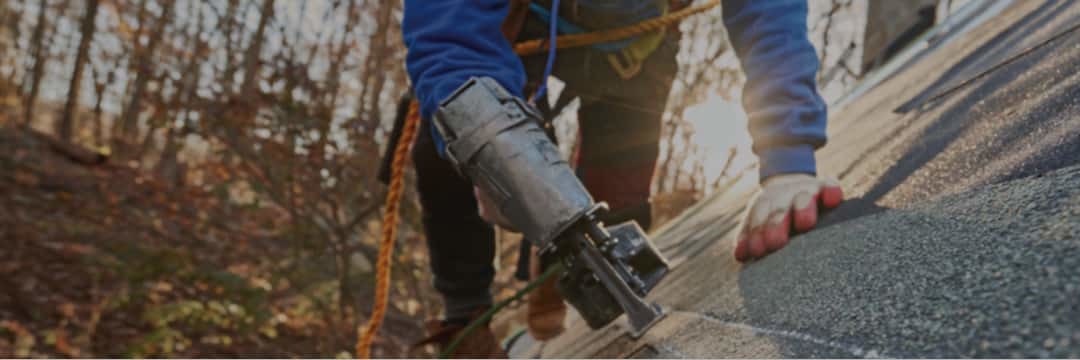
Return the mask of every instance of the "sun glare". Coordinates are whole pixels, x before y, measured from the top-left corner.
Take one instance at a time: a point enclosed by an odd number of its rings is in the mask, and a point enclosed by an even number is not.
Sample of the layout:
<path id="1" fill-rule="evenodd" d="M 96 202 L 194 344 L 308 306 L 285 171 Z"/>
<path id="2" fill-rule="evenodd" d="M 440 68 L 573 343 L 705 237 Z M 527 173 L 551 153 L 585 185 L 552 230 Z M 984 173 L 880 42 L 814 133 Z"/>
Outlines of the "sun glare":
<path id="1" fill-rule="evenodd" d="M 685 120 L 692 126 L 693 132 L 689 140 L 692 144 L 682 144 L 682 139 L 676 139 L 675 148 L 690 145 L 699 150 L 696 155 L 701 157 L 703 161 L 705 179 L 710 185 L 721 177 L 736 175 L 740 171 L 756 163 L 757 159 L 752 153 L 750 136 L 747 129 L 747 116 L 741 105 L 714 94 L 701 103 L 687 108 L 684 114 Z M 723 174 L 726 168 L 727 174 Z"/>

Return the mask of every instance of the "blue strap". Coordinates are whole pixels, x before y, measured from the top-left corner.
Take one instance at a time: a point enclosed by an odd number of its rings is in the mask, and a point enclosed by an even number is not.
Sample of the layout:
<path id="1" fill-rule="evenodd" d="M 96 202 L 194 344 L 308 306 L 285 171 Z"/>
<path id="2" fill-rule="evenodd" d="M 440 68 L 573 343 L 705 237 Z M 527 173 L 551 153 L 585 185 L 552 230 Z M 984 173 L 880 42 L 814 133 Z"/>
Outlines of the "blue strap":
<path id="1" fill-rule="evenodd" d="M 633 43 L 636 38 L 630 38 L 628 39 L 591 45 L 591 47 L 599 51 L 611 53 L 619 51 Z M 559 33 L 568 34 L 580 34 L 588 31 L 570 22 L 559 16 L 557 19 L 557 28 Z M 551 16 L 550 11 L 534 2 L 530 2 L 529 7 L 531 11 L 537 15 L 543 22 L 550 22 Z"/>
<path id="2" fill-rule="evenodd" d="M 534 105 L 537 99 L 545 99 L 547 88 L 547 83 L 552 73 L 557 49 L 557 21 L 562 19 L 558 17 L 558 13 L 560 0 L 553 0 L 552 5 L 552 9 L 554 16 L 549 23 L 549 32 L 548 55 L 546 61 L 544 72 L 542 76 L 540 86 L 528 102 Z"/>

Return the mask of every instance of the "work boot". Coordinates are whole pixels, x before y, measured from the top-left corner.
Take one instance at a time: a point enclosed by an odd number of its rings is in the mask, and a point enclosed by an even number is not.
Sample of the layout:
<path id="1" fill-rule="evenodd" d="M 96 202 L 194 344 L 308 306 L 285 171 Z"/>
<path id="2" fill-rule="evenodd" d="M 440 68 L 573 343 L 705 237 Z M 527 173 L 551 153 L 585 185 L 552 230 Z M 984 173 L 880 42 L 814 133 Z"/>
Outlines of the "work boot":
<path id="1" fill-rule="evenodd" d="M 551 277 L 545 281 L 531 293 L 527 297 L 527 326 L 530 334 L 535 340 L 545 341 L 556 337 L 565 330 L 564 323 L 567 312 L 567 307 L 556 285 L 557 277 Z M 531 253 L 530 265 L 531 279 L 538 279 L 541 275 L 540 266 L 541 262 L 534 249 Z"/>
<path id="2" fill-rule="evenodd" d="M 463 339 L 453 351 L 445 355 L 449 358 L 508 358 L 508 354 L 500 346 L 488 324 L 483 324 Z M 484 312 L 479 310 L 474 316 L 467 319 L 453 320 L 435 320 L 429 321 L 424 325 L 430 335 L 414 346 L 418 347 L 429 344 L 436 344 L 439 353 L 445 351 L 458 335 L 462 331 L 466 328 L 470 322 Z"/>

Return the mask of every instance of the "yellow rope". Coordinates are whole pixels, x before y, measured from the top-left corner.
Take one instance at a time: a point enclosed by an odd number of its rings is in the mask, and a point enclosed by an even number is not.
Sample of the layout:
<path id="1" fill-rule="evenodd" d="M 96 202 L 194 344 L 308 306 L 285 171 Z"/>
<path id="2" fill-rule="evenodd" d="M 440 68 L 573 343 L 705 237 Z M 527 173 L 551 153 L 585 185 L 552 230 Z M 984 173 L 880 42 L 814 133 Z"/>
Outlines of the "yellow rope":
<path id="1" fill-rule="evenodd" d="M 386 201 L 383 222 L 383 229 L 376 266 L 376 277 L 373 310 L 366 327 L 359 332 L 355 349 L 357 358 L 370 358 L 370 349 L 375 335 L 381 324 L 386 311 L 390 287 L 390 277 L 392 253 L 396 236 L 400 199 L 404 183 L 404 172 L 410 148 L 416 136 L 420 118 L 416 101 L 411 103 L 401 136 L 393 154 L 393 161 L 391 165 L 391 180 Z"/>
<path id="2" fill-rule="evenodd" d="M 375 299 L 371 316 L 366 326 L 360 329 L 355 347 L 355 353 L 358 358 L 370 358 L 370 349 L 376 333 L 380 327 L 385 314 L 388 300 L 390 283 L 391 257 L 396 235 L 400 199 L 404 183 L 404 171 L 409 151 L 415 138 L 420 121 L 417 102 L 412 101 L 399 142 L 394 151 L 391 166 L 391 179 L 388 193 L 384 206 L 383 230 L 376 266 Z M 672 25 L 692 15 L 706 11 L 720 4 L 720 0 L 710 0 L 700 5 L 679 10 L 657 18 L 651 19 L 626 27 L 581 34 L 562 35 L 557 38 L 557 48 L 571 48 L 621 40 L 659 30 Z M 521 56 L 536 54 L 547 50 L 547 41 L 538 39 L 520 42 L 514 45 L 514 52 Z"/>
<path id="3" fill-rule="evenodd" d="M 587 33 L 563 35 L 557 38 L 557 49 L 572 48 L 622 40 L 632 37 L 659 30 L 672 25 L 688 17 L 708 10 L 720 4 L 721 0 L 710 0 L 700 5 L 686 8 L 656 18 L 650 19 L 631 25 L 618 28 Z M 514 52 L 521 56 L 532 55 L 548 50 L 548 39 L 536 39 L 516 43 L 514 47 Z"/>

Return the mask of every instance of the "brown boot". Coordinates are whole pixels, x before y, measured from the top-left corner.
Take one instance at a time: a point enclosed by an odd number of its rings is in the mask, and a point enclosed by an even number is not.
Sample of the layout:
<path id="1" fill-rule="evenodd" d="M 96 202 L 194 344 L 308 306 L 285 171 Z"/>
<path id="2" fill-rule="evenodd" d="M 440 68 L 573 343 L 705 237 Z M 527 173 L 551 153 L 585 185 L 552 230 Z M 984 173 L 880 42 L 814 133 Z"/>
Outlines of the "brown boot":
<path id="1" fill-rule="evenodd" d="M 545 281 L 528 296 L 527 303 L 527 324 L 530 335 L 536 340 L 545 341 L 556 337 L 565 330 L 564 323 L 567 312 L 567 308 L 556 286 L 557 277 L 552 277 Z M 540 260 L 533 249 L 530 261 L 530 271 L 532 280 L 541 276 L 540 265 Z"/>
<path id="2" fill-rule="evenodd" d="M 488 324 L 484 324 L 465 337 L 452 352 L 446 355 L 450 358 L 508 358 L 507 353 L 500 346 Z M 426 327 L 430 336 L 415 345 L 419 347 L 428 344 L 436 344 L 440 353 L 444 351 L 465 328 L 471 320 L 467 322 L 452 322 L 437 320 L 428 321 Z M 478 311 L 477 315 L 483 313 Z"/>

